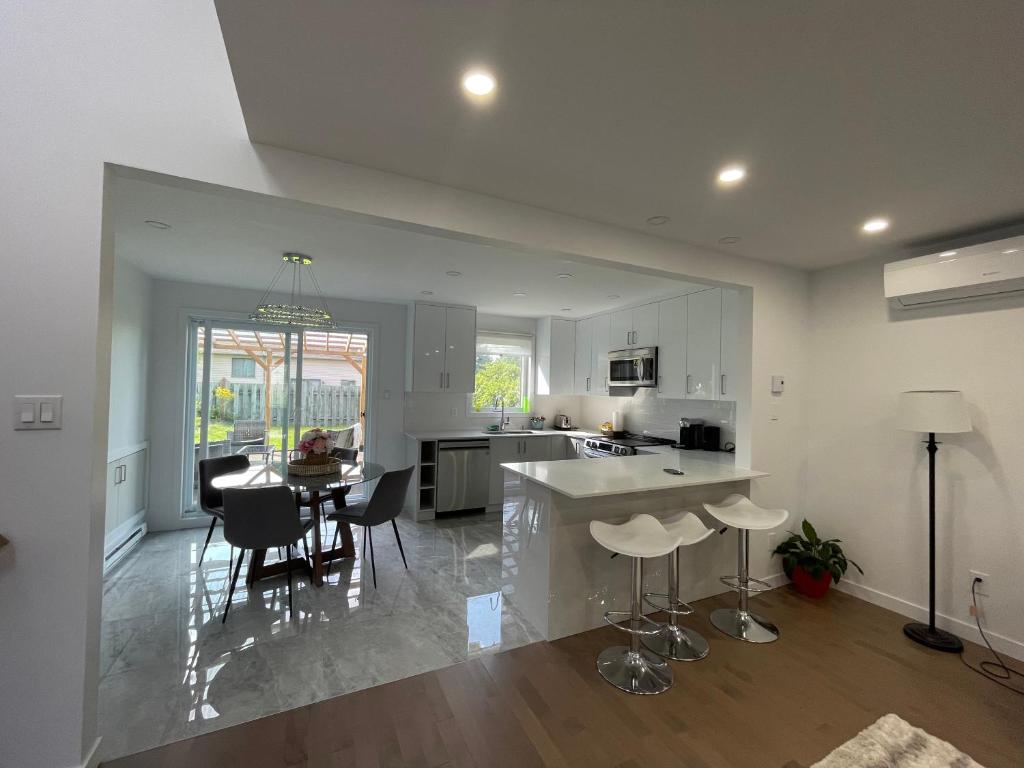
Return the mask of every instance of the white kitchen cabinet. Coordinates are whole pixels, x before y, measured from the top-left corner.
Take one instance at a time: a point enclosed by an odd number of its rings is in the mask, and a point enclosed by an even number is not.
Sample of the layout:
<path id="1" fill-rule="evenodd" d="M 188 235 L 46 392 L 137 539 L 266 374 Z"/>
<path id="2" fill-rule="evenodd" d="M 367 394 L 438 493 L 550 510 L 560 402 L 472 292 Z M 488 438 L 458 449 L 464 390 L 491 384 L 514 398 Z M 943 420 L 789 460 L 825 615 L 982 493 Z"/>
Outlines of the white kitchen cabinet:
<path id="1" fill-rule="evenodd" d="M 568 437 L 563 445 L 564 455 L 564 459 L 580 459 L 585 458 L 583 451 L 583 447 L 585 438 L 579 437 Z"/>
<path id="2" fill-rule="evenodd" d="M 686 397 L 687 351 L 687 296 L 682 296 L 660 302 L 657 306 L 659 310 L 658 367 L 658 396 L 665 398 L 682 399 Z"/>
<path id="3" fill-rule="evenodd" d="M 615 350 L 630 348 L 632 347 L 633 320 L 633 309 L 627 309 L 614 312 L 610 314 L 610 349 Z"/>
<path id="4" fill-rule="evenodd" d="M 476 309 L 464 307 L 446 307 L 445 343 L 446 347 L 445 360 L 445 390 L 454 393 L 473 393 L 475 388 L 476 342 Z"/>
<path id="5" fill-rule="evenodd" d="M 657 302 L 638 307 L 615 312 L 610 314 L 610 349 L 615 350 L 622 349 L 655 346 L 658 342 L 659 308 Z"/>
<path id="6" fill-rule="evenodd" d="M 633 347 L 649 347 L 658 345 L 659 335 L 659 307 L 658 303 L 653 303 L 634 308 L 633 313 Z"/>
<path id="7" fill-rule="evenodd" d="M 575 321 L 558 318 L 544 317 L 538 320 L 536 342 L 537 373 L 536 380 L 536 394 L 541 395 L 559 395 L 574 394 L 575 358 Z"/>
<path id="8" fill-rule="evenodd" d="M 590 318 L 592 335 L 591 352 L 591 394 L 607 395 L 609 391 L 608 386 L 608 354 L 610 350 L 610 325 L 611 317 L 608 313 Z"/>
<path id="9" fill-rule="evenodd" d="M 545 461 L 552 460 L 551 445 L 555 441 L 552 437 L 539 435 L 535 436 L 511 436 L 490 438 L 490 465 L 488 505 L 501 504 L 504 498 L 504 471 L 501 466 L 502 463 Z"/>
<path id="10" fill-rule="evenodd" d="M 721 327 L 721 366 L 718 395 L 720 400 L 735 401 L 737 397 L 736 387 L 739 381 L 738 371 L 740 356 L 739 292 L 734 289 L 721 289 L 722 298 Z"/>
<path id="11" fill-rule="evenodd" d="M 585 395 L 591 392 L 592 347 L 593 337 L 593 324 L 591 319 L 583 319 L 576 322 L 575 327 L 574 354 L 574 381 L 573 392 L 578 395 Z"/>
<path id="12" fill-rule="evenodd" d="M 412 311 L 412 319 L 410 331 L 410 363 L 411 381 L 407 382 L 409 391 L 468 393 L 474 391 L 475 385 L 476 310 L 472 308 L 425 304 L 414 304 Z"/>
<path id="13" fill-rule="evenodd" d="M 722 289 L 716 288 L 687 295 L 686 352 L 686 382 L 685 391 L 687 399 L 704 399 L 717 399 L 721 367 L 722 297 Z"/>

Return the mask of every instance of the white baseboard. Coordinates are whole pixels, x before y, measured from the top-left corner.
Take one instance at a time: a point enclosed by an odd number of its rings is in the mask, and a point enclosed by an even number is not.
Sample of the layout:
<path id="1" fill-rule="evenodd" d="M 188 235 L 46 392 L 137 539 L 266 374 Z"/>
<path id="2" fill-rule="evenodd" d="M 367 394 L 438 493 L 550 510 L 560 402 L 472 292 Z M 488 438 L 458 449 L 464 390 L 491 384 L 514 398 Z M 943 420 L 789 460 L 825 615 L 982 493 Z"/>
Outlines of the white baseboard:
<path id="1" fill-rule="evenodd" d="M 845 579 L 835 586 L 838 590 L 900 614 L 917 621 L 927 621 L 928 615 L 927 608 L 863 585 Z M 984 642 L 975 624 L 952 617 L 936 613 L 936 625 L 940 628 L 952 632 L 963 638 L 984 646 Z M 1024 643 L 998 634 L 986 629 L 985 634 L 994 648 L 999 652 L 1018 660 L 1024 660 Z"/>

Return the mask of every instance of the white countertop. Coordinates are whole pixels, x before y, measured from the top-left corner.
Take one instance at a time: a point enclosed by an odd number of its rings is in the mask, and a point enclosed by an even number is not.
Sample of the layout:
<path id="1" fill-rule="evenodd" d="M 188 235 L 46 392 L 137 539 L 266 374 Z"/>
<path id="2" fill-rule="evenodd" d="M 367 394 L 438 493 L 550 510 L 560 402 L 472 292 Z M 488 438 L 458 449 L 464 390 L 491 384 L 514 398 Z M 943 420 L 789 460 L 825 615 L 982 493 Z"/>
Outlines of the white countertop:
<path id="1" fill-rule="evenodd" d="M 611 458 L 534 462 L 507 463 L 500 465 L 508 470 L 566 496 L 577 499 L 618 494 L 663 490 L 682 487 L 725 483 L 767 477 L 767 473 L 717 462 L 700 460 L 692 457 L 693 452 L 676 451 L 652 455 Z M 672 475 L 662 470 L 667 467 L 684 470 L 685 475 Z"/>
<path id="2" fill-rule="evenodd" d="M 484 428 L 475 429 L 405 432 L 406 436 L 419 441 L 484 439 L 493 438 L 518 438 L 565 436 L 574 437 L 588 437 L 597 435 L 598 433 L 582 430 L 556 430 L 552 429 L 538 430 L 531 430 L 527 433 L 518 433 L 484 432 Z"/>

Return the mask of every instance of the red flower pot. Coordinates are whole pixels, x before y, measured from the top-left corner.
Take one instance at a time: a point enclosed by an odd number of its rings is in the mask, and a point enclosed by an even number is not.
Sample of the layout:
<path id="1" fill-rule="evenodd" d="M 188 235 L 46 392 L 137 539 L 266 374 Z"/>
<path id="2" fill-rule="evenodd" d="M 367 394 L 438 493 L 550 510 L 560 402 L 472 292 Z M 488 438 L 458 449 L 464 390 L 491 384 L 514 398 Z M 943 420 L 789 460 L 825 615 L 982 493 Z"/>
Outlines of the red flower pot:
<path id="1" fill-rule="evenodd" d="M 816 579 L 800 566 L 796 565 L 792 574 L 792 580 L 796 588 L 800 593 L 812 598 L 818 599 L 824 596 L 828 591 L 831 581 L 831 575 L 827 570 L 822 573 L 820 577 Z"/>

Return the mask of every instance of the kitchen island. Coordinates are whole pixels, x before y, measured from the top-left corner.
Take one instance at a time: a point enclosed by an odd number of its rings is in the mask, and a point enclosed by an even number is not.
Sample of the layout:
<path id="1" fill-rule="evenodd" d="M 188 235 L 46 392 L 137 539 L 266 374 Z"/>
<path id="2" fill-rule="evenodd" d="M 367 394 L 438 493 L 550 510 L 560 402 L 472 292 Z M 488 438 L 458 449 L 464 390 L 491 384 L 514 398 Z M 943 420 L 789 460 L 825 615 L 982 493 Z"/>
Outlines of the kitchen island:
<path id="1" fill-rule="evenodd" d="M 506 521 L 503 548 L 506 597 L 549 641 L 601 626 L 605 610 L 627 610 L 629 599 L 629 558 L 614 558 L 591 538 L 588 524 L 593 520 L 624 522 L 638 512 L 664 518 L 683 509 L 695 512 L 709 527 L 717 524 L 703 511 L 702 502 L 717 502 L 732 493 L 750 494 L 750 480 L 768 476 L 763 472 L 697 459 L 681 452 L 579 461 L 551 461 L 504 463 Z M 684 551 L 680 572 L 680 598 L 688 601 L 723 592 L 719 576 L 736 572 L 736 536 L 714 536 Z M 662 558 L 644 561 L 644 587 L 647 592 L 666 593 L 666 562 Z M 683 471 L 682 475 L 666 473 L 665 468 Z"/>

